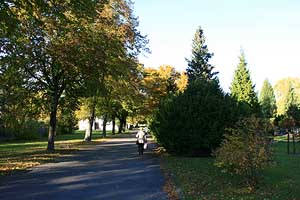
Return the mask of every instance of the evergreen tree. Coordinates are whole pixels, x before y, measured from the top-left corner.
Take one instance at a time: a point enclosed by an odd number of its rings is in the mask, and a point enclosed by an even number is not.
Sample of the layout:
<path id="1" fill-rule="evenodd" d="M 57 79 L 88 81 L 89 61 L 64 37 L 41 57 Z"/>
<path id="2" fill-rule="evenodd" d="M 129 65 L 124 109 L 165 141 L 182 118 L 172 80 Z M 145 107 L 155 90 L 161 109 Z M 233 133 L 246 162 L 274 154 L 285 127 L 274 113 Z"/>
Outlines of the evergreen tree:
<path id="1" fill-rule="evenodd" d="M 233 82 L 232 80 L 230 91 L 231 89 L 231 96 L 239 103 L 241 110 L 243 116 L 248 116 L 252 114 L 258 114 L 259 112 L 259 105 L 257 95 L 255 91 L 254 92 L 255 85 L 253 84 L 251 79 L 249 70 L 246 68 L 247 64 L 245 58 L 244 52 L 241 49 L 241 54 L 239 58 L 240 60 L 236 70 L 235 69 L 234 75 Z"/>
<path id="2" fill-rule="evenodd" d="M 215 79 L 215 75 L 219 72 L 213 72 L 214 67 L 210 64 L 209 65 L 209 60 L 213 55 L 214 54 L 209 52 L 206 44 L 205 43 L 205 37 L 203 33 L 203 31 L 200 26 L 196 31 L 194 38 L 192 42 L 192 55 L 190 60 L 187 59 L 188 64 L 187 71 L 188 78 L 189 82 L 196 80 L 194 79 L 199 79 L 208 80 Z"/>
<path id="3" fill-rule="evenodd" d="M 214 149 L 219 146 L 223 136 L 226 127 L 229 127 L 235 119 L 235 115 L 233 111 L 230 97 L 225 95 L 221 89 L 217 81 L 196 80 L 191 82 L 184 92 L 170 98 L 165 99 L 161 101 L 159 109 L 150 127 L 158 141 L 169 153 L 182 155 L 201 156 L 209 156 Z"/>
<path id="4" fill-rule="evenodd" d="M 294 87 L 290 84 L 288 90 L 288 92 L 285 104 L 285 108 L 286 112 L 288 111 L 290 107 L 297 105 L 295 95 Z"/>
<path id="5" fill-rule="evenodd" d="M 276 101 L 273 88 L 269 81 L 266 79 L 263 84 L 260 94 L 259 101 L 262 111 L 262 113 L 265 118 L 269 118 L 273 117 L 276 113 Z"/>

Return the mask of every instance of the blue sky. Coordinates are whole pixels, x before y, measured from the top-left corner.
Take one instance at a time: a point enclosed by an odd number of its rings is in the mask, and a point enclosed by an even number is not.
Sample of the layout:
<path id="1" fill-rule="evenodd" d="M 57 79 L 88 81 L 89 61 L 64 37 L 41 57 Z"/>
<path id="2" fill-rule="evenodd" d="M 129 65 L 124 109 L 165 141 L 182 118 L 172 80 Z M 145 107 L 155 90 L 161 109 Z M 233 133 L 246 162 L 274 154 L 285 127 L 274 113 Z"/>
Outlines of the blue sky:
<path id="1" fill-rule="evenodd" d="M 146 56 L 140 56 L 140 61 L 145 64 L 145 67 L 157 67 L 164 64 L 168 64 L 174 66 L 177 70 L 182 71 L 186 69 L 187 65 L 185 58 L 189 58 L 191 53 L 191 44 L 194 33 L 198 25 L 203 28 L 209 50 L 215 54 L 211 61 L 219 75 L 220 82 L 225 91 L 229 91 L 229 87 L 232 79 L 234 71 L 238 63 L 238 58 L 241 46 L 245 53 L 252 79 L 256 86 L 256 91 L 260 90 L 264 79 L 268 78 L 273 85 L 280 79 L 288 77 L 300 77 L 300 1 L 296 0 L 214 0 L 135 0 L 134 6 L 135 14 L 139 17 L 141 33 L 148 35 L 150 41 L 149 46 L 152 53 Z"/>

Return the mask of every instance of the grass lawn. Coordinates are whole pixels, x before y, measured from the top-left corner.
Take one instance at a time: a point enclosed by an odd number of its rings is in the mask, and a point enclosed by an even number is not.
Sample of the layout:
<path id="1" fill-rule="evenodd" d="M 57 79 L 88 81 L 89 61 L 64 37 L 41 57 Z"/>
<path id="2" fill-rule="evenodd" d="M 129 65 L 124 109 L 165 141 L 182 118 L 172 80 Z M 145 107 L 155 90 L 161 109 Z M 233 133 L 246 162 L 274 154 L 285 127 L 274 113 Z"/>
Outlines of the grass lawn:
<path id="1" fill-rule="evenodd" d="M 47 138 L 44 138 L 36 140 L 17 141 L 1 142 L 0 145 L 0 176 L 6 175 L 16 171 L 23 170 L 30 167 L 53 161 L 56 158 L 61 156 L 61 155 L 73 153 L 89 145 L 93 145 L 98 144 L 104 141 L 100 132 L 101 131 L 93 131 L 93 142 L 83 142 L 84 135 L 84 131 L 76 131 L 75 134 L 60 135 L 56 136 L 55 141 L 55 152 L 46 152 L 47 144 Z M 110 131 L 107 131 L 107 137 L 113 137 Z"/>
<path id="2" fill-rule="evenodd" d="M 249 190 L 242 184 L 242 180 L 238 177 L 233 177 L 227 174 L 222 173 L 218 168 L 213 165 L 214 161 L 214 158 L 194 158 L 169 156 L 165 155 L 162 160 L 163 168 L 168 171 L 176 185 L 180 188 L 183 199 L 207 200 L 234 199 L 246 200 L 251 199 L 255 200 L 259 199 L 282 200 L 300 200 L 300 143 L 296 144 L 298 154 L 292 155 L 287 154 L 287 143 L 282 141 L 273 144 L 275 164 L 270 167 L 263 172 L 263 177 L 260 182 L 259 187 L 255 192 L 249 194 Z"/>

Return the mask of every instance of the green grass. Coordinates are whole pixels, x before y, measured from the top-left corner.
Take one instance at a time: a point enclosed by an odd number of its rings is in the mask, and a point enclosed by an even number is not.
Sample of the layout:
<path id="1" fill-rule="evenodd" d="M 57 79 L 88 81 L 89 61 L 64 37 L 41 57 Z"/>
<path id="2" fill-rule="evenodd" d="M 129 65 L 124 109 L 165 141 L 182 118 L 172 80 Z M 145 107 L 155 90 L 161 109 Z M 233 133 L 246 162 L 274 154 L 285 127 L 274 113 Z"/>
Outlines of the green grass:
<path id="1" fill-rule="evenodd" d="M 84 131 L 75 131 L 75 134 L 57 135 L 55 138 L 55 152 L 49 152 L 46 150 L 47 146 L 47 138 L 44 138 L 32 140 L 14 141 L 4 142 L 0 142 L 0 176 L 6 175 L 20 170 L 24 170 L 33 166 L 39 165 L 47 162 L 51 162 L 55 159 L 65 154 L 73 153 L 82 149 L 90 145 L 98 144 L 106 140 L 102 138 L 102 133 L 99 131 L 93 131 L 93 142 L 83 142 L 84 135 Z M 107 137 L 114 137 L 111 133 L 111 131 L 107 131 Z"/>
<path id="2" fill-rule="evenodd" d="M 163 167 L 172 174 L 176 185 L 181 189 L 184 199 L 193 200 L 214 199 L 218 200 L 223 199 L 257 200 L 261 199 L 280 200 L 296 200 L 300 199 L 300 192 L 299 188 L 300 184 L 300 154 L 290 155 L 287 154 L 287 146 L 285 142 L 278 142 L 273 144 L 274 150 L 274 164 L 267 169 L 263 171 L 261 181 L 257 190 L 251 193 L 246 186 L 242 182 L 242 178 L 231 176 L 222 172 L 218 168 L 214 166 L 214 158 L 191 158 L 185 157 L 163 156 Z M 300 143 L 298 143 L 296 147 L 298 148 L 298 152 L 300 152 Z"/>

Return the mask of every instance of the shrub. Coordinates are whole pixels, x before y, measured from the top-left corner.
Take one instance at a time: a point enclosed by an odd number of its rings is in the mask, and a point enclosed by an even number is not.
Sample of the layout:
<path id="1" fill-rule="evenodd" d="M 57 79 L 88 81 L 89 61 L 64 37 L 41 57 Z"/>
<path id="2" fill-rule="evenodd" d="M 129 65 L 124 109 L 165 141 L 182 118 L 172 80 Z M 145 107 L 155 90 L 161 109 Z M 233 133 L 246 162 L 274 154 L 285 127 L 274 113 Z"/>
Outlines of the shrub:
<path id="1" fill-rule="evenodd" d="M 211 154 L 212 150 L 216 148 L 221 142 L 224 129 L 233 118 L 232 116 L 230 101 L 228 96 L 224 95 L 223 91 L 221 90 L 217 81 L 203 81 L 199 80 L 190 83 L 187 89 L 179 95 L 168 98 L 161 102 L 159 109 L 150 127 L 158 141 L 169 153 L 194 156 L 207 156 Z"/>
<path id="2" fill-rule="evenodd" d="M 271 159 L 272 153 L 270 149 L 270 141 L 267 134 L 269 128 L 271 127 L 269 121 L 258 119 L 253 117 L 241 120 L 237 122 L 234 128 L 229 129 L 221 146 L 215 153 L 216 157 L 215 165 L 223 169 L 223 172 L 228 172 L 228 173 L 242 176 L 245 182 L 250 189 L 254 189 L 257 185 L 260 176 L 260 172 L 268 165 Z"/>
<path id="3" fill-rule="evenodd" d="M 17 139 L 24 140 L 31 139 L 35 139 L 45 136 L 44 129 L 46 130 L 48 128 L 44 128 L 47 126 L 44 123 L 33 120 L 28 120 L 21 125 L 19 129 L 15 129 L 14 132 L 15 138 Z"/>
<path id="4" fill-rule="evenodd" d="M 60 114 L 57 120 L 57 131 L 56 129 L 57 134 L 73 134 L 76 126 L 77 124 L 77 120 L 75 114 L 75 112 L 70 110 L 71 109 L 66 109 L 65 112 L 61 113 Z"/>

